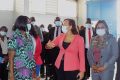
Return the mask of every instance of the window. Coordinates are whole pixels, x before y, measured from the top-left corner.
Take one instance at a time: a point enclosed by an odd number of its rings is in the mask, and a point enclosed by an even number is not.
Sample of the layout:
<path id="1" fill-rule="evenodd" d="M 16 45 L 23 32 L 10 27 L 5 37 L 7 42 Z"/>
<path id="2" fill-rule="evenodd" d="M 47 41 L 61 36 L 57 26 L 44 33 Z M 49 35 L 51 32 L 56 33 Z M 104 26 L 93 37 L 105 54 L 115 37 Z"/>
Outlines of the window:
<path id="1" fill-rule="evenodd" d="M 4 10 L 13 11 L 14 7 L 14 0 L 1 0 L 0 5 L 0 10 Z"/>
<path id="2" fill-rule="evenodd" d="M 58 0 L 46 0 L 46 13 L 49 14 L 58 14 Z"/>
<path id="3" fill-rule="evenodd" d="M 24 0 L 16 0 L 16 5 L 15 3 L 16 7 L 15 5 L 16 12 L 23 13 L 24 13 Z"/>
<path id="4" fill-rule="evenodd" d="M 77 2 L 72 0 L 58 0 L 58 14 L 59 16 L 70 17 L 76 17 L 77 15 Z"/>
<path id="5" fill-rule="evenodd" d="M 46 10 L 46 0 L 29 0 L 29 9 L 30 13 L 36 13 L 45 14 Z"/>

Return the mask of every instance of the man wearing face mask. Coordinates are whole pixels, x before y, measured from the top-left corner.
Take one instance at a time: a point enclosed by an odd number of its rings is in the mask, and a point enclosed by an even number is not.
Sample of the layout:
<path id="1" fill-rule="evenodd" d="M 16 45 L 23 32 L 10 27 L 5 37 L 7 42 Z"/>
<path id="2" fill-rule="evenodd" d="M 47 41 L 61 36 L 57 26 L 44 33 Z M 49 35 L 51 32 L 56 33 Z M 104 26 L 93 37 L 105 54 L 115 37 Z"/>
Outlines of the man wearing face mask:
<path id="1" fill-rule="evenodd" d="M 57 47 L 56 47 L 50 50 L 46 50 L 47 52 L 46 51 L 47 55 L 47 59 L 45 60 L 47 60 L 48 70 L 49 74 L 48 75 L 52 78 L 50 79 L 57 80 L 56 75 L 55 67 L 54 64 L 59 52 L 59 48 Z M 62 33 L 61 27 L 62 25 L 62 23 L 59 17 L 56 17 L 55 22 L 54 20 L 55 27 L 52 27 L 49 31 L 49 40 L 53 40 L 54 39 Z"/>
<path id="2" fill-rule="evenodd" d="M 62 33 L 61 26 L 62 26 L 62 22 L 61 22 L 59 17 L 56 17 L 55 22 L 54 20 L 55 27 L 51 28 L 50 33 L 49 31 L 50 37 L 49 35 L 51 41 L 52 40 L 54 39 Z"/>
<path id="3" fill-rule="evenodd" d="M 109 33 L 109 31 L 108 26 L 104 20 L 99 20 L 97 24 L 96 25 L 95 30 L 96 36 L 93 37 L 91 41 L 90 47 L 88 51 L 87 56 L 90 66 L 92 70 L 92 80 L 113 80 L 115 65 L 115 63 L 118 57 L 118 45 L 115 37 Z"/>
<path id="4" fill-rule="evenodd" d="M 90 68 L 87 57 L 87 52 L 89 48 L 91 39 L 94 34 L 94 30 L 91 25 L 91 19 L 89 18 L 88 17 L 85 25 L 85 28 L 84 28 L 79 31 L 80 37 L 81 35 L 84 39 L 85 45 L 85 55 L 86 69 L 85 75 L 83 79 L 83 80 L 87 80 L 90 76 Z"/>
<path id="5" fill-rule="evenodd" d="M 6 39 L 8 39 L 6 35 L 7 35 L 7 32 L 8 30 L 6 26 L 2 26 L 0 29 L 0 59 L 1 57 L 0 66 L 0 80 L 8 80 L 8 73 L 7 66 L 8 60 L 8 56 L 7 43 L 8 40 Z"/>

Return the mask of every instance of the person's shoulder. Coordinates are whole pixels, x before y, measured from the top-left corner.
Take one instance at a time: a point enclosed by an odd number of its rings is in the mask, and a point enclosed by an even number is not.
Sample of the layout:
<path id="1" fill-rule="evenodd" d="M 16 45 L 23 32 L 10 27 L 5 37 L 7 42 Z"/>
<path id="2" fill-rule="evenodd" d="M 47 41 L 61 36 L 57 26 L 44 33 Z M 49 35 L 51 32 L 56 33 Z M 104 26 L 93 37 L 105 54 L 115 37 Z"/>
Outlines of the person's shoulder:
<path id="1" fill-rule="evenodd" d="M 63 39 L 62 38 L 66 36 L 64 35 L 66 34 L 62 33 L 60 35 L 55 38 Z"/>
<path id="2" fill-rule="evenodd" d="M 65 33 L 61 33 L 60 35 L 65 35 Z"/>
<path id="3" fill-rule="evenodd" d="M 116 37 L 111 34 L 109 34 L 108 37 L 109 40 L 117 40 Z"/>
<path id="4" fill-rule="evenodd" d="M 83 37 L 78 34 L 76 35 L 75 35 L 77 39 L 82 40 L 83 40 Z"/>

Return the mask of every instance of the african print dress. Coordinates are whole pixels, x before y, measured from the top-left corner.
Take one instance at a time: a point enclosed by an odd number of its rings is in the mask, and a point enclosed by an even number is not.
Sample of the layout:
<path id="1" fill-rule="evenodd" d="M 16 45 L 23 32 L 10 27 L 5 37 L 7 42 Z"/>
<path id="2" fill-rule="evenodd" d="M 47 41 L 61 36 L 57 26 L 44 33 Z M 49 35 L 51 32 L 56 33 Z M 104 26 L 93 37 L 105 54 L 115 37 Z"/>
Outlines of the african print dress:
<path id="1" fill-rule="evenodd" d="M 16 53 L 15 52 L 14 61 L 14 74 L 15 80 L 32 80 L 32 68 L 35 67 L 35 63 L 33 55 L 33 46 L 32 37 L 28 34 L 26 34 L 26 37 L 23 36 L 19 30 L 16 30 L 13 35 L 13 36 L 8 42 L 8 49 L 14 49 Z"/>

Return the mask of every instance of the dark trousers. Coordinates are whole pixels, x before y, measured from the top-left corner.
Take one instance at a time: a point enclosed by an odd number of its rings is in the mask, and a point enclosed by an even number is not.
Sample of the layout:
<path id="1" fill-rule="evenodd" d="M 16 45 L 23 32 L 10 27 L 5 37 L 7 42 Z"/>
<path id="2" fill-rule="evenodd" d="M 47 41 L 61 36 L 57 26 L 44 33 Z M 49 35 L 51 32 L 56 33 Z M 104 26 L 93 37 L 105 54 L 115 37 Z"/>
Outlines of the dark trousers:
<path id="1" fill-rule="evenodd" d="M 64 71 L 64 61 L 61 61 L 61 64 L 59 69 L 57 69 L 57 80 L 77 80 L 77 76 L 79 72 L 78 70 L 72 71 Z"/>
<path id="2" fill-rule="evenodd" d="M 8 80 L 8 72 L 7 67 L 7 63 L 3 63 L 1 64 L 0 65 L 0 80 Z"/>
<path id="3" fill-rule="evenodd" d="M 87 53 L 88 49 L 85 49 L 85 60 L 86 72 L 85 71 L 84 78 L 81 80 L 87 80 L 90 76 L 90 67 L 87 57 Z"/>

